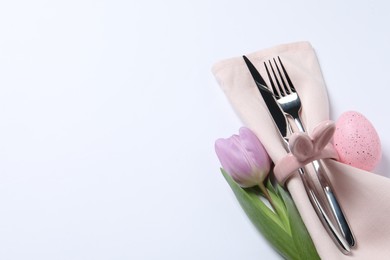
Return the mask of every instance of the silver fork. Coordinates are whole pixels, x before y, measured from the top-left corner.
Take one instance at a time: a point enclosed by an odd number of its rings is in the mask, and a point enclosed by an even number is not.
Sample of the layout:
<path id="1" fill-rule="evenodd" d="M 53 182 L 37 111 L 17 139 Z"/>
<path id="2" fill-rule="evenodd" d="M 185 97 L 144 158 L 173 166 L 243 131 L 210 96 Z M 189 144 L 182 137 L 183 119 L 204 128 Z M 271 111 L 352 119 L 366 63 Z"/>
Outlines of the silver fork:
<path id="1" fill-rule="evenodd" d="M 301 102 L 298 94 L 279 56 L 278 58 L 279 63 L 273 58 L 273 65 L 270 59 L 267 64 L 265 61 L 264 63 L 273 92 L 278 103 L 286 115 L 293 119 L 296 126 L 300 132 L 305 132 L 305 128 L 300 118 Z M 351 247 L 355 247 L 355 239 L 350 227 L 334 193 L 327 175 L 321 162 L 322 161 L 314 160 L 312 164 L 332 213 L 343 236 Z"/>

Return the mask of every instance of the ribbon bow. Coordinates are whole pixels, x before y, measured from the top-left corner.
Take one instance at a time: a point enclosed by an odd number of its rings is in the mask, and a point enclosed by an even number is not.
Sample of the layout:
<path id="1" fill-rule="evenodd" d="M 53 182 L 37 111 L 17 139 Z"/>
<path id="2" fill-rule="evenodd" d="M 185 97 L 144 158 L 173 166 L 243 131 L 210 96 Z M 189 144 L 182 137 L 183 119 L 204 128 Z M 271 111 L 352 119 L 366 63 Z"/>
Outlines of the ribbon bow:
<path id="1" fill-rule="evenodd" d="M 329 158 L 338 160 L 338 155 L 330 141 L 335 131 L 335 124 L 331 121 L 324 121 L 315 127 L 311 135 L 301 132 L 292 134 L 289 140 L 289 145 L 290 153 L 278 161 L 274 168 L 275 175 L 278 181 L 283 185 L 290 176 L 298 169 L 315 160 Z"/>

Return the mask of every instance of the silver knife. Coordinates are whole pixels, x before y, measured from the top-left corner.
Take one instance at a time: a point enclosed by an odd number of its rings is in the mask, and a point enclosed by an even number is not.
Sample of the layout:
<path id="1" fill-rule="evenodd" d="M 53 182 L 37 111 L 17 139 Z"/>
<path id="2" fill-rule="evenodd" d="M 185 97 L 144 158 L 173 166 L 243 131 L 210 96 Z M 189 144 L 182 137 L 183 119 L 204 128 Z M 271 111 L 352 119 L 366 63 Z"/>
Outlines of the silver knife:
<path id="1" fill-rule="evenodd" d="M 291 131 L 291 126 L 289 125 L 285 116 L 278 104 L 272 92 L 268 88 L 264 80 L 255 67 L 246 56 L 242 56 L 245 62 L 268 109 L 271 117 L 279 131 L 280 136 L 285 149 L 289 152 L 288 141 L 288 131 Z M 333 224 L 329 217 L 320 203 L 318 199 L 318 195 L 313 182 L 310 177 L 306 174 L 304 169 L 300 168 L 298 171 L 300 175 L 310 201 L 324 227 L 340 250 L 345 254 L 350 254 L 351 248 L 345 238 Z"/>

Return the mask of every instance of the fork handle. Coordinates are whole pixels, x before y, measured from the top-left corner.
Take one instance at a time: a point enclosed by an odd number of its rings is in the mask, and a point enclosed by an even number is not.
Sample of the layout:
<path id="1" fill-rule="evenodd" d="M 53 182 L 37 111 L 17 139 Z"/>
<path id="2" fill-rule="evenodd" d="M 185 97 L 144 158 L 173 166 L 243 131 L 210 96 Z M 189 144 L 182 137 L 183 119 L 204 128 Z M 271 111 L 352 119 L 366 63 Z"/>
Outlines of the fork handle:
<path id="1" fill-rule="evenodd" d="M 308 196 L 309 200 L 313 207 L 318 217 L 322 223 L 325 229 L 329 234 L 332 239 L 343 254 L 347 255 L 350 253 L 351 249 L 349 241 L 346 239 L 344 233 L 342 232 L 334 226 L 330 218 L 325 210 L 321 205 L 318 199 L 318 191 L 315 187 L 314 182 L 306 172 L 305 168 L 302 167 L 297 170 L 300 176 L 303 183 L 303 185 Z M 290 152 L 289 143 L 288 138 L 281 138 L 284 142 L 284 146 L 286 150 Z M 289 129 L 291 132 L 291 125 L 289 125 Z M 338 201 L 335 199 L 336 203 Z"/>
<path id="2" fill-rule="evenodd" d="M 327 175 L 325 172 L 324 167 L 321 161 L 313 161 L 313 165 L 316 171 L 319 181 L 329 203 L 331 209 L 336 219 L 338 225 L 343 235 L 351 247 L 355 247 L 355 239 L 347 221 L 340 205 L 339 204 L 337 199 L 334 193 Z"/>
<path id="3" fill-rule="evenodd" d="M 342 253 L 348 255 L 351 249 L 348 242 L 345 238 L 343 233 L 339 233 L 338 229 L 335 228 L 326 212 L 319 202 L 317 197 L 317 193 L 314 187 L 314 183 L 304 170 L 304 168 L 300 168 L 298 171 L 304 184 L 304 187 L 311 203 L 320 220 L 324 226 L 326 231 L 331 235 L 331 237 Z"/>
<path id="4" fill-rule="evenodd" d="M 300 117 L 294 117 L 294 120 L 295 124 L 300 132 L 306 132 L 303 125 L 301 120 Z"/>
<path id="5" fill-rule="evenodd" d="M 351 247 L 354 247 L 356 243 L 354 236 L 348 223 L 346 219 L 342 209 L 334 193 L 328 177 L 321 161 L 316 160 L 312 162 L 312 164 L 314 169 L 329 205 L 339 227 L 343 235 Z M 299 116 L 294 117 L 294 122 L 297 127 L 301 132 L 305 132 L 305 129 Z"/>

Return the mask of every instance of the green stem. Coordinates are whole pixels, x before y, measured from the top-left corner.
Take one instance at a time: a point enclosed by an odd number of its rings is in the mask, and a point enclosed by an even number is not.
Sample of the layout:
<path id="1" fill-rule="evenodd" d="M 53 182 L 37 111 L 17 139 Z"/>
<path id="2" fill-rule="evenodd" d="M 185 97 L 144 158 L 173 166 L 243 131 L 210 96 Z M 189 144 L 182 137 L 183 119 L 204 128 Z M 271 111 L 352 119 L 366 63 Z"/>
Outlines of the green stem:
<path id="1" fill-rule="evenodd" d="M 277 211 L 278 211 L 276 206 L 274 204 L 272 199 L 269 194 L 268 190 L 266 188 L 263 183 L 261 183 L 258 185 L 261 190 L 266 198 L 269 202 L 275 213 L 279 215 Z"/>

